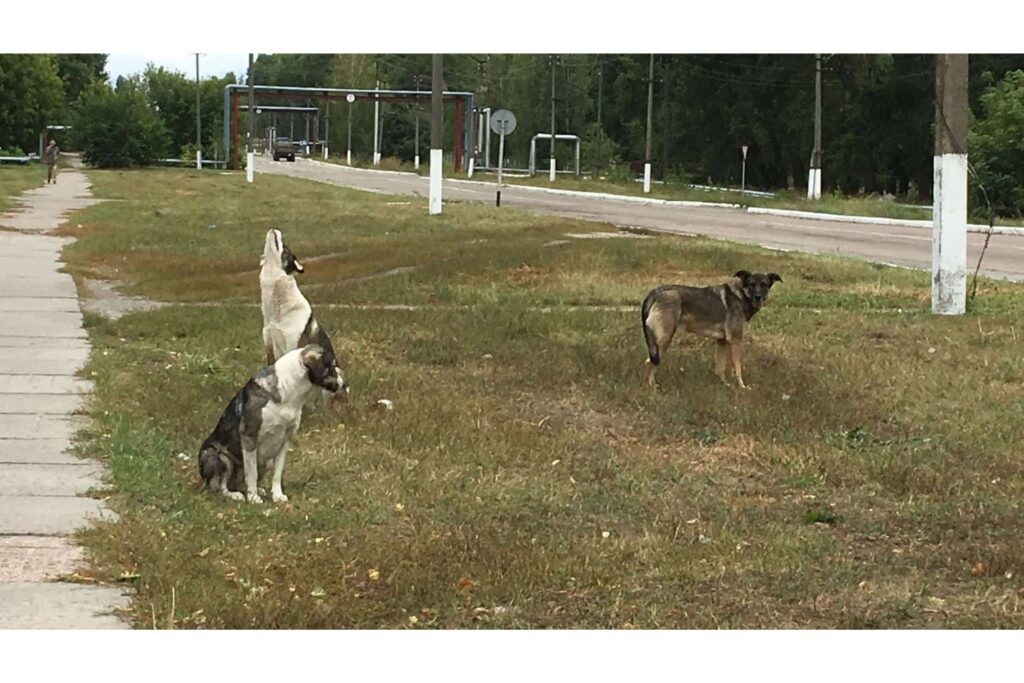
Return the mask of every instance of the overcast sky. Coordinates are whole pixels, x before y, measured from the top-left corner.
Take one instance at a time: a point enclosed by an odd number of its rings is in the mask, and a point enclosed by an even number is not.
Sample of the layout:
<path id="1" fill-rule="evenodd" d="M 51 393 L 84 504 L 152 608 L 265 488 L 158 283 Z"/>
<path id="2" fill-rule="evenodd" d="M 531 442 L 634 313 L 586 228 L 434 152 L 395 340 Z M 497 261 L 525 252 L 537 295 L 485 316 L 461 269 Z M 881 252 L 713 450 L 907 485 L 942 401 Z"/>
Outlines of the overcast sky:
<path id="1" fill-rule="evenodd" d="M 108 55 L 106 69 L 112 83 L 120 76 L 127 76 L 142 72 L 149 61 L 166 69 L 182 71 L 192 79 L 195 74 L 195 55 L 190 53 L 157 53 L 141 54 L 115 53 Z M 200 55 L 200 78 L 211 76 L 221 77 L 232 71 L 239 77 L 244 77 L 248 67 L 248 53 L 230 54 L 224 53 L 218 54 L 210 53 Z"/>

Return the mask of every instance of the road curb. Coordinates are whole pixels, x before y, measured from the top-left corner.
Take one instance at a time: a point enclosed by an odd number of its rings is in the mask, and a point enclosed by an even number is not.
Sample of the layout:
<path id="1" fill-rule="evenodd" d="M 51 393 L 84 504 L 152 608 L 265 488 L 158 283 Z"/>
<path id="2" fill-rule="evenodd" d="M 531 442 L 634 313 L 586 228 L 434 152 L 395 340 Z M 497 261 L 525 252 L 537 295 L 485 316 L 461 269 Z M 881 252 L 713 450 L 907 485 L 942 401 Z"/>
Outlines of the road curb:
<path id="1" fill-rule="evenodd" d="M 880 217 L 858 216 L 780 209 L 774 209 L 758 207 L 748 207 L 747 212 L 753 214 L 772 215 L 802 219 L 880 225 L 889 225 L 932 229 L 934 223 L 930 220 L 894 219 Z M 991 230 L 992 234 L 1019 236 L 1024 236 L 1024 228 L 994 226 Z M 968 232 L 983 233 L 988 233 L 990 229 L 988 225 L 974 224 L 968 224 L 967 228 Z"/>
<path id="2" fill-rule="evenodd" d="M 577 196 L 585 198 L 628 202 L 646 205 L 691 207 L 696 208 L 719 208 L 742 209 L 742 205 L 731 203 L 707 202 L 680 200 L 668 200 L 616 194 L 537 187 L 533 186 L 509 183 L 505 187 L 545 193 L 569 196 Z M 339 166 L 344 169 L 368 173 L 408 176 L 423 178 L 420 174 L 409 172 Z M 446 182 L 475 185 L 486 187 L 493 187 L 496 183 L 461 179 L 445 178 Z M 313 159 L 304 159 L 304 162 L 330 166 L 340 165 Z"/>

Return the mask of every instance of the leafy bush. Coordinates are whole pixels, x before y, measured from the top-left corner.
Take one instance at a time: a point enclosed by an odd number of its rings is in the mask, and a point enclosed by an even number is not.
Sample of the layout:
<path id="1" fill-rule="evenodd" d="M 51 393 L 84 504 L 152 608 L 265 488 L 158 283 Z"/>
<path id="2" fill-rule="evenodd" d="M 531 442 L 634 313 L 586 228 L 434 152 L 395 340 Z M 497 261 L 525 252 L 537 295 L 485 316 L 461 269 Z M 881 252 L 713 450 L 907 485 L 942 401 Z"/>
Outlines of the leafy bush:
<path id="1" fill-rule="evenodd" d="M 144 92 L 135 82 L 120 78 L 117 88 L 112 90 L 106 83 L 95 83 L 81 95 L 73 132 L 86 164 L 101 167 L 122 167 L 147 165 L 164 156 L 168 147 L 168 136 L 164 123 L 148 103 Z"/>
<path id="2" fill-rule="evenodd" d="M 15 146 L 11 146 L 7 148 L 0 148 L 0 156 L 14 156 L 18 157 L 25 156 L 24 151 L 19 147 Z"/>

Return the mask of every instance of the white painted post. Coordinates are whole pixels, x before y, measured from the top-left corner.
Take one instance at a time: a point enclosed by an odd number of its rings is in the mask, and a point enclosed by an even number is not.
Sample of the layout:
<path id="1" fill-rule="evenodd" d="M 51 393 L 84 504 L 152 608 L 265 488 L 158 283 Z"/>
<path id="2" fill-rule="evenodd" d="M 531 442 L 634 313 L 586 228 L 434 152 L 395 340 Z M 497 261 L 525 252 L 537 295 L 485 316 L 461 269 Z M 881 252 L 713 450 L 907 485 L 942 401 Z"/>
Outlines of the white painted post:
<path id="1" fill-rule="evenodd" d="M 442 194 L 443 190 L 443 153 L 442 148 L 443 126 L 443 60 L 441 54 L 432 54 L 432 91 L 431 95 L 430 158 L 428 215 L 441 215 L 443 206 Z"/>
<path id="2" fill-rule="evenodd" d="M 441 149 L 431 149 L 430 154 L 429 206 L 429 215 L 438 215 L 442 213 L 442 192 L 443 190 L 442 175 L 443 153 Z"/>
<path id="3" fill-rule="evenodd" d="M 197 170 L 202 170 L 202 161 L 201 157 L 202 153 L 198 148 L 196 151 L 196 166 Z"/>
<path id="4" fill-rule="evenodd" d="M 379 119 L 379 94 L 375 96 L 374 105 L 374 117 L 373 136 L 374 140 L 373 155 L 373 165 L 379 165 L 380 161 L 380 157 L 378 149 L 379 143 L 378 135 Z M 376 89 L 379 90 L 379 80 L 376 85 Z"/>
<path id="5" fill-rule="evenodd" d="M 247 153 L 246 178 L 248 183 L 254 183 L 254 166 L 255 154 L 252 150 Z"/>
<path id="6" fill-rule="evenodd" d="M 549 182 L 554 182 L 556 178 L 556 162 L 554 156 L 550 160 Z"/>
<path id="7" fill-rule="evenodd" d="M 646 162 L 644 166 L 644 170 L 643 193 L 649 193 L 651 188 L 651 162 Z"/>
<path id="8" fill-rule="evenodd" d="M 420 166 L 420 157 L 418 154 L 414 156 L 414 170 L 418 170 Z"/>
<path id="9" fill-rule="evenodd" d="M 475 160 L 473 156 L 470 156 L 468 168 L 468 178 L 472 178 L 474 173 L 474 162 Z"/>
<path id="10" fill-rule="evenodd" d="M 968 118 L 967 109 L 968 59 L 967 54 L 939 54 L 936 59 L 936 113 L 933 188 L 934 198 L 932 252 L 932 313 L 943 315 L 961 315 L 966 310 L 967 203 L 967 141 Z"/>

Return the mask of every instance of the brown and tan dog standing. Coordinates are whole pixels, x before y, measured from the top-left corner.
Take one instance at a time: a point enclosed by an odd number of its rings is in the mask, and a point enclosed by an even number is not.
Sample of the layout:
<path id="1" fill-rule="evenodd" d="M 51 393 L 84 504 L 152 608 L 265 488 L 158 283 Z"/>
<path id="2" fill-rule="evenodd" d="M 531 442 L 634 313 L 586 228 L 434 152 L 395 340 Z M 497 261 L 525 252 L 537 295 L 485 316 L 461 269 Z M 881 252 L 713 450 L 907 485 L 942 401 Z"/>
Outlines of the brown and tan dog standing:
<path id="1" fill-rule="evenodd" d="M 723 284 L 704 287 L 677 285 L 665 285 L 652 290 L 642 303 L 642 323 L 649 356 L 645 363 L 648 383 L 655 386 L 654 368 L 668 348 L 679 326 L 692 333 L 716 339 L 718 343 L 716 367 L 718 376 L 725 382 L 726 365 L 730 360 L 740 388 L 747 388 L 742 379 L 741 346 L 745 325 L 762 307 L 772 286 L 783 279 L 777 273 L 752 273 L 743 269 Z"/>

